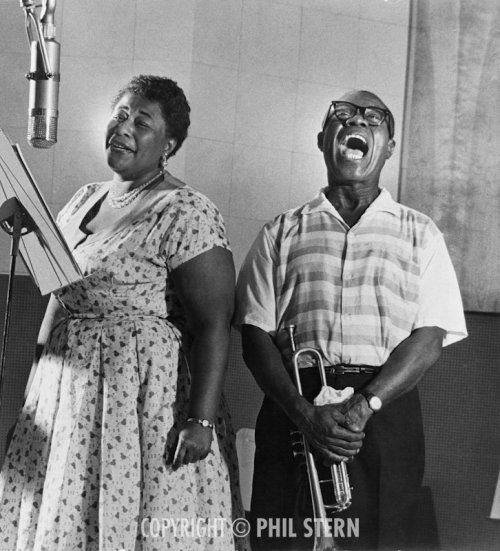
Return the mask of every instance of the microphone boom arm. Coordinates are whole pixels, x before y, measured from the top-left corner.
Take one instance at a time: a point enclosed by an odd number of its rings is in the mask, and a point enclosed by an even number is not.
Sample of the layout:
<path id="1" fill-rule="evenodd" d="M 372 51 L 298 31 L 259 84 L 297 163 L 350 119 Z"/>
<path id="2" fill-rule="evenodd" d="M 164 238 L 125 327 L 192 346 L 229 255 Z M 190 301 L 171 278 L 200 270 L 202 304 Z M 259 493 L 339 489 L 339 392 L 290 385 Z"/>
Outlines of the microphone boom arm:
<path id="1" fill-rule="evenodd" d="M 46 45 L 45 38 L 53 38 L 55 35 L 54 28 L 54 22 L 55 0 L 43 0 L 42 5 L 42 16 L 38 19 L 35 12 L 35 6 L 33 0 L 20 0 L 21 4 L 25 11 L 26 30 L 30 46 L 34 38 L 32 33 L 31 22 L 34 27 L 40 50 L 45 71 L 45 78 L 49 79 L 55 77 L 48 55 Z M 34 75 L 28 72 L 27 79 L 33 79 Z"/>

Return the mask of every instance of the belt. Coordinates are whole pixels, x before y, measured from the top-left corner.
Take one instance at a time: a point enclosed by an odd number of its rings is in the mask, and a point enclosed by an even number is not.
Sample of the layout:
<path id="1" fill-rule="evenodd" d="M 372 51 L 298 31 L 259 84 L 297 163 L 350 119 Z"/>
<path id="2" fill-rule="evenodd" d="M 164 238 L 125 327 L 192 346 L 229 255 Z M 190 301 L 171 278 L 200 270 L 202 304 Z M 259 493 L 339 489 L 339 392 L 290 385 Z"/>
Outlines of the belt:
<path id="1" fill-rule="evenodd" d="M 325 373 L 330 375 L 349 374 L 373 374 L 379 372 L 380 368 L 376 366 L 362 366 L 340 365 L 334 366 L 325 366 Z M 312 366 L 310 367 L 300 368 L 302 369 L 312 369 L 317 370 L 317 367 Z"/>

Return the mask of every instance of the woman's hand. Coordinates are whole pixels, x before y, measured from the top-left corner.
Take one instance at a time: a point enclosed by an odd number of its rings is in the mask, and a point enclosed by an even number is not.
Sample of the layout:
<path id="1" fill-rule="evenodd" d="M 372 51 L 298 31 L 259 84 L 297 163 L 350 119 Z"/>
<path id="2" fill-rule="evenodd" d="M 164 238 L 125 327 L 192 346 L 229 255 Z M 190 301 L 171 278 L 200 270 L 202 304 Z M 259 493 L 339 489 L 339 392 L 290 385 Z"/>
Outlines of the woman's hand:
<path id="1" fill-rule="evenodd" d="M 174 469 L 178 469 L 182 465 L 199 461 L 205 459 L 210 451 L 213 434 L 213 429 L 209 427 L 204 427 L 192 421 L 187 421 L 180 432 L 176 449 L 172 465 Z"/>

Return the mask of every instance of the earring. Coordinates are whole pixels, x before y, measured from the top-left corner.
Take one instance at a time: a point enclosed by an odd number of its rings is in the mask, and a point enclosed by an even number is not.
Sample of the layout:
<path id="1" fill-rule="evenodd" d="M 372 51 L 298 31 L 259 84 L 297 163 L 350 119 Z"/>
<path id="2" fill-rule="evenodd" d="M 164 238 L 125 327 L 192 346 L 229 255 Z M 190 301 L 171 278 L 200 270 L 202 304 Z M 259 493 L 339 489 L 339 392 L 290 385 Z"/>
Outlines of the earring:
<path id="1" fill-rule="evenodd" d="M 160 167 L 164 170 L 166 170 L 168 163 L 169 156 L 166 150 L 160 158 L 160 162 L 159 163 Z"/>

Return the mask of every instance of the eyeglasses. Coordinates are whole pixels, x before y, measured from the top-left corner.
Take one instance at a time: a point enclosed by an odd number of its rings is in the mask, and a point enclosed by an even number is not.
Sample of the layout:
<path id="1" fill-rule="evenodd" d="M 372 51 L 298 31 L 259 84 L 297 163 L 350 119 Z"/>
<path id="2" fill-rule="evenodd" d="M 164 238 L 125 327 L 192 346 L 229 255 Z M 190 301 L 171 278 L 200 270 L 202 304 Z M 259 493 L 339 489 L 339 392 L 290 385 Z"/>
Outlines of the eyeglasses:
<path id="1" fill-rule="evenodd" d="M 334 116 L 343 123 L 355 116 L 359 112 L 370 126 L 380 126 L 386 119 L 390 138 L 392 138 L 394 134 L 394 120 L 392 114 L 389 110 L 380 107 L 372 106 L 361 106 L 345 101 L 332 101 L 323 121 L 322 128 L 325 129 L 326 124 L 331 117 Z"/>

